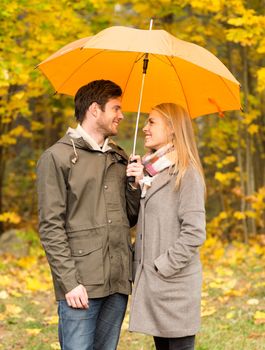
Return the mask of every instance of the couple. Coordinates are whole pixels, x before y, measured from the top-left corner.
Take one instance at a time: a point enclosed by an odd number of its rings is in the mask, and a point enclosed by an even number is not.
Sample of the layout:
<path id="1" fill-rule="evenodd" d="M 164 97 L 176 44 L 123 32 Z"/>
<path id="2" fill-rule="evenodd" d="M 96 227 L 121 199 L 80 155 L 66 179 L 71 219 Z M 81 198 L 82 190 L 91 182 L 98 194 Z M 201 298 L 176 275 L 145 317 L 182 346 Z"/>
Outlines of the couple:
<path id="1" fill-rule="evenodd" d="M 58 306 L 59 322 L 59 339 L 62 350 L 113 350 L 117 348 L 121 326 L 124 317 L 134 274 L 134 285 L 131 303 L 129 330 L 153 335 L 156 349 L 194 350 L 195 335 L 198 330 L 200 321 L 201 266 L 198 249 L 205 239 L 204 180 L 190 119 L 186 111 L 178 105 L 167 103 L 152 108 L 144 130 L 145 146 L 150 152 L 141 160 L 139 156 L 131 157 L 135 162 L 128 165 L 128 158 L 122 149 L 110 140 L 108 136 L 114 136 L 123 117 L 121 109 L 121 88 L 112 82 L 107 80 L 96 80 L 80 88 L 75 97 L 75 114 L 78 124 L 76 129 L 69 128 L 65 136 L 43 153 L 38 163 L 37 170 L 39 206 L 40 235 L 51 269 Z M 136 224 L 138 218 L 134 258 L 133 258 L 129 229 Z M 135 183 L 128 183 L 126 176 L 135 176 Z"/>

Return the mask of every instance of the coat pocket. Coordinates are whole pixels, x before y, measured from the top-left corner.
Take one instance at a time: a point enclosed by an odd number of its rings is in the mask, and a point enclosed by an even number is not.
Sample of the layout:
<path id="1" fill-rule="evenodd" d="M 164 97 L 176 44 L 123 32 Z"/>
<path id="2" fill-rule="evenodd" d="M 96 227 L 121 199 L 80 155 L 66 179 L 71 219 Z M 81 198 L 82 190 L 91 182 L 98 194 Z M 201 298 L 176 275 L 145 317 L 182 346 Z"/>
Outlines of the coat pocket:
<path id="1" fill-rule="evenodd" d="M 81 239 L 81 240 L 76 239 L 71 241 L 71 252 L 80 278 L 79 283 L 86 285 L 99 285 L 104 283 L 103 255 L 102 246 L 102 241 L 93 241 Z"/>

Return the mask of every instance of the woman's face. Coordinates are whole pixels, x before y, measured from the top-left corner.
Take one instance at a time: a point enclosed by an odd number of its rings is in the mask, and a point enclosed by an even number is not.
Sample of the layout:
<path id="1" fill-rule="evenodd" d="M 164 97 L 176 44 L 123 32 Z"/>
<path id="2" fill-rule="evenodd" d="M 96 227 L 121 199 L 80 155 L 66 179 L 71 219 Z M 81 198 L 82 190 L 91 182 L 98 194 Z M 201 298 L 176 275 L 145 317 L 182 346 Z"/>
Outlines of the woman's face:
<path id="1" fill-rule="evenodd" d="M 144 146 L 150 149 L 158 150 L 160 148 L 164 146 L 168 143 L 170 142 L 172 133 L 169 128 L 169 127 L 164 119 L 157 110 L 152 110 L 150 113 L 148 118 L 146 124 L 143 129 L 145 136 Z"/>

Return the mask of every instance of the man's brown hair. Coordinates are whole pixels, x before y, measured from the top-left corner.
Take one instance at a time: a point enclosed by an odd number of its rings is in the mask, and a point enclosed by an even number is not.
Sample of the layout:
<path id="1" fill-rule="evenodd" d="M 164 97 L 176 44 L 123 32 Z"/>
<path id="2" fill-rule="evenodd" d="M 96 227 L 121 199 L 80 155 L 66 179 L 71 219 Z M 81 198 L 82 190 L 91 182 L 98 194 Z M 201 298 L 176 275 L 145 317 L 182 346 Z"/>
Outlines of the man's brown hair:
<path id="1" fill-rule="evenodd" d="M 112 81 L 108 80 L 95 80 L 86 85 L 82 86 L 77 92 L 74 99 L 75 103 L 75 116 L 77 121 L 82 124 L 87 111 L 90 105 L 94 102 L 96 102 L 104 112 L 106 103 L 111 99 L 119 97 L 122 95 L 122 91 L 120 87 Z"/>

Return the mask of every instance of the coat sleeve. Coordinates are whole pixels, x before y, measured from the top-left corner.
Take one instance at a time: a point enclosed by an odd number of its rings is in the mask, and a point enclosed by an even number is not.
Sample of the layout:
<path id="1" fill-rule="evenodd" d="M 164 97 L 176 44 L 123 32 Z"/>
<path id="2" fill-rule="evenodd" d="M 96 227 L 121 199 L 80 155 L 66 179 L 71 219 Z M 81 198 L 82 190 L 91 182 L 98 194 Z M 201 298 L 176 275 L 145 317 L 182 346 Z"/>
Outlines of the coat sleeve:
<path id="1" fill-rule="evenodd" d="M 65 223 L 67 196 L 67 190 L 65 181 L 63 168 L 58 160 L 56 160 L 51 152 L 46 151 L 40 159 L 37 165 L 37 180 L 38 200 L 39 228 L 40 238 L 45 251 L 52 272 L 61 286 L 65 293 L 69 292 L 79 284 L 77 280 L 77 273 L 74 262 L 71 256 L 67 235 L 65 231 Z"/>
<path id="2" fill-rule="evenodd" d="M 137 222 L 140 205 L 141 190 L 139 186 L 137 189 L 132 188 L 128 182 L 126 180 L 126 188 L 125 192 L 126 200 L 126 204 L 127 216 L 131 227 L 135 226 Z"/>
<path id="3" fill-rule="evenodd" d="M 158 257 L 154 262 L 157 269 L 163 276 L 168 277 L 180 271 L 180 269 L 188 265 L 194 254 L 198 252 L 198 248 L 202 245 L 206 238 L 205 219 L 204 194 L 204 186 L 200 174 L 194 168 L 190 167 L 186 172 L 181 182 L 179 190 L 179 201 L 178 218 L 180 225 L 180 234 L 174 245 L 170 247 L 167 251 Z"/>

